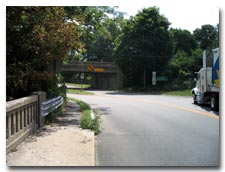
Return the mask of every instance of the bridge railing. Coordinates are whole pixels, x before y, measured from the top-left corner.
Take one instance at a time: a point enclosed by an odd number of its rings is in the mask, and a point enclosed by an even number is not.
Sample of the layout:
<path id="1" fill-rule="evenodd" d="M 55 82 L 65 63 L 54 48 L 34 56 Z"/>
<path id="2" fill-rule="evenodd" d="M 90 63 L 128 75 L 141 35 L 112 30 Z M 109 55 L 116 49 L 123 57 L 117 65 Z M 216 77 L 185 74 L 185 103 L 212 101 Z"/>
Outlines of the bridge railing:
<path id="1" fill-rule="evenodd" d="M 38 127 L 38 120 L 39 116 L 38 107 L 38 98 L 37 94 L 32 96 L 26 97 L 11 101 L 7 102 L 6 105 L 6 146 L 7 152 L 14 148 L 15 147 L 23 140 L 34 130 Z"/>
<path id="2" fill-rule="evenodd" d="M 12 150 L 19 144 L 28 136 L 33 132 L 35 132 L 38 128 L 42 127 L 46 114 L 47 115 L 52 111 L 60 106 L 63 102 L 63 98 L 60 96 L 47 101 L 45 101 L 46 97 L 46 93 L 42 92 L 35 92 L 34 95 L 6 102 L 6 151 L 7 153 Z"/>

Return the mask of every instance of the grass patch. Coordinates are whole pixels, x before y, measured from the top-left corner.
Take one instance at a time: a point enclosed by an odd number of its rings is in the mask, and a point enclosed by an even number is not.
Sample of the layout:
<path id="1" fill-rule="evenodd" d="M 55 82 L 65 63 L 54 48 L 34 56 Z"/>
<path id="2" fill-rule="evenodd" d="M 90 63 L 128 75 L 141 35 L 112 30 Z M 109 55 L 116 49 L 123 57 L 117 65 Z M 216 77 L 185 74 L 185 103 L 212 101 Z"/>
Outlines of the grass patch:
<path id="1" fill-rule="evenodd" d="M 86 95 L 94 95 L 94 93 L 88 92 L 83 90 L 83 91 L 76 89 L 67 89 L 67 93 L 73 94 Z"/>
<path id="2" fill-rule="evenodd" d="M 94 131 L 95 135 L 99 134 L 100 132 L 100 117 L 98 113 L 99 112 L 94 112 L 98 114 L 95 115 L 95 117 L 92 121 L 91 129 Z"/>
<path id="3" fill-rule="evenodd" d="M 67 86 L 72 86 L 76 87 L 81 88 L 81 84 L 71 83 L 66 83 Z M 84 89 L 89 88 L 92 86 L 89 84 L 82 84 L 82 86 Z"/>
<path id="4" fill-rule="evenodd" d="M 69 98 L 67 99 L 75 102 L 80 106 L 81 114 L 82 112 L 81 117 L 81 128 L 84 129 L 89 129 L 93 131 L 94 131 L 95 135 L 99 134 L 100 132 L 100 115 L 99 117 L 98 112 L 94 119 L 91 118 L 91 113 L 92 111 L 90 106 L 86 103 L 77 99 L 73 98 Z"/>
<path id="5" fill-rule="evenodd" d="M 170 91 L 164 91 L 161 93 L 165 95 L 180 96 L 191 96 L 191 91 L 189 89 L 185 89 L 185 90 Z"/>
<path id="6" fill-rule="evenodd" d="M 124 94 L 126 93 L 131 94 L 150 95 L 164 95 L 179 96 L 193 96 L 191 95 L 191 91 L 190 89 L 178 90 L 173 91 L 161 90 L 137 90 L 139 89 L 135 90 L 124 89 L 122 90 L 118 90 L 118 93 Z"/>

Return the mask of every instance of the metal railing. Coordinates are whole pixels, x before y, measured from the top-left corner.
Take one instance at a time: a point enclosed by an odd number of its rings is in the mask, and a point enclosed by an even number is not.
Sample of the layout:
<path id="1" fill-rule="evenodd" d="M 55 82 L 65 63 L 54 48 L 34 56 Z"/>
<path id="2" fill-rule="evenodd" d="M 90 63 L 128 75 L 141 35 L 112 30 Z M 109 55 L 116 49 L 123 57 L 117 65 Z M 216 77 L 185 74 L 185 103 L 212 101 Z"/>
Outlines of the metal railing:
<path id="1" fill-rule="evenodd" d="M 42 116 L 46 116 L 51 112 L 63 104 L 63 98 L 62 96 L 58 96 L 58 97 L 45 101 L 41 103 L 41 114 Z"/>

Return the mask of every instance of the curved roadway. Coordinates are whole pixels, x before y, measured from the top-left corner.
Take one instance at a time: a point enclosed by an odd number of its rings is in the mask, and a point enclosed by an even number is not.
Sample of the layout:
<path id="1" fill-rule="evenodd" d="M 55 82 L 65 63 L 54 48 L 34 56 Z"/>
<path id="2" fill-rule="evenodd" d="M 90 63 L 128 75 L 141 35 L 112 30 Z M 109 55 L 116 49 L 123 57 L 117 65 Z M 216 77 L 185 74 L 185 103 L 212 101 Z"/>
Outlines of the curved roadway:
<path id="1" fill-rule="evenodd" d="M 98 110 L 101 116 L 101 129 L 102 131 L 96 140 L 96 165 L 99 166 L 218 166 L 220 161 L 220 146 L 219 123 L 219 117 L 218 112 L 212 112 L 208 106 L 200 106 L 192 104 L 192 97 L 182 97 L 158 95 L 121 94 L 116 92 L 112 92 L 94 91 L 95 95 L 75 95 L 69 94 L 68 96 L 82 100 L 90 104 L 94 110 Z"/>

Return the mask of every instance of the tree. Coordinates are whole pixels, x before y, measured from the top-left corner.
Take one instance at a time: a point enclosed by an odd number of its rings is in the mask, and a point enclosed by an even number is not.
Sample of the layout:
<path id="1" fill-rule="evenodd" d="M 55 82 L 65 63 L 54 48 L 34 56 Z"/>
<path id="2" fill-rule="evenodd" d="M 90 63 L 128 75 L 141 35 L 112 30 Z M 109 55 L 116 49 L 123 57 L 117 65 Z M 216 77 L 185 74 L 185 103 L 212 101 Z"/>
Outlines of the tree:
<path id="1" fill-rule="evenodd" d="M 159 14 L 159 8 L 153 7 L 144 9 L 138 13 L 135 17 L 130 18 L 130 19 L 123 28 L 123 31 L 121 35 L 119 35 L 115 42 L 116 47 L 115 48 L 114 55 L 118 64 L 120 65 L 124 73 L 127 80 L 126 85 L 129 86 L 144 87 L 151 84 L 151 77 L 152 71 L 157 71 L 158 74 L 162 73 L 172 54 L 172 43 L 168 29 L 170 24 L 167 18 Z"/>
<path id="2" fill-rule="evenodd" d="M 82 58 L 79 59 L 81 60 L 92 61 L 113 61 L 112 54 L 113 49 L 114 47 L 113 42 L 121 30 L 121 24 L 122 26 L 124 20 L 123 17 L 123 13 L 116 11 L 116 7 L 108 7 L 104 6 L 98 7 L 99 6 L 94 7 L 92 6 L 90 7 L 66 7 L 66 10 L 69 17 L 74 15 L 75 14 L 83 17 L 84 20 L 82 33 L 82 41 L 84 42 L 86 51 L 81 52 Z"/>
<path id="3" fill-rule="evenodd" d="M 204 50 L 205 49 L 210 49 L 218 47 L 219 45 L 218 32 L 219 30 L 211 25 L 203 25 L 199 30 L 199 28 L 193 31 L 194 35 L 194 36 L 196 40 L 197 40 L 200 47 L 200 48 Z M 215 46 L 217 47 L 212 47 Z"/>
<path id="4" fill-rule="evenodd" d="M 7 64 L 7 98 L 17 98 L 28 94 L 39 89 L 46 91 L 52 94 L 57 94 L 57 92 L 51 92 L 50 90 L 57 87 L 57 76 L 53 67 L 52 71 L 49 70 L 50 65 L 56 62 L 61 62 L 67 56 L 69 49 L 79 49 L 83 46 L 80 40 L 81 33 L 79 24 L 74 22 L 74 20 L 69 20 L 66 18 L 66 14 L 63 7 L 7 7 L 6 17 L 7 37 L 7 50 L 6 54 Z"/>
<path id="5" fill-rule="evenodd" d="M 219 47 L 219 33 L 220 27 L 218 23 L 215 27 L 216 35 L 216 37 L 212 44 L 212 47 L 215 48 Z"/>
<path id="6" fill-rule="evenodd" d="M 168 86 L 168 89 L 176 89 L 174 90 L 181 89 L 190 89 L 194 87 L 195 83 L 194 78 L 196 78 L 196 76 L 195 72 L 199 71 L 199 70 L 202 66 L 202 50 L 198 48 L 199 49 L 192 50 L 190 54 L 187 53 L 182 50 L 178 50 L 176 54 L 172 57 L 167 67 L 167 75 L 170 79 L 170 86 Z"/>
<path id="7" fill-rule="evenodd" d="M 194 37 L 190 32 L 186 30 L 176 29 L 170 29 L 170 31 L 174 47 L 174 51 L 173 54 L 177 54 L 178 51 L 183 51 L 189 55 L 191 55 L 192 50 L 195 50 L 197 47 L 197 43 Z"/>

